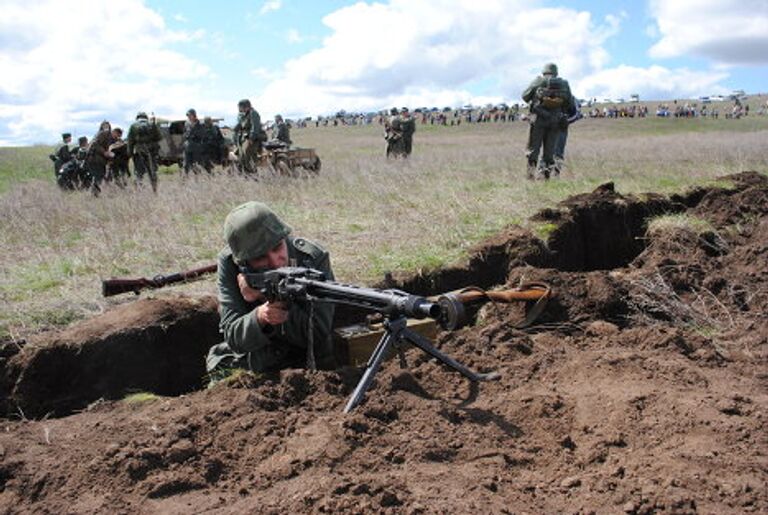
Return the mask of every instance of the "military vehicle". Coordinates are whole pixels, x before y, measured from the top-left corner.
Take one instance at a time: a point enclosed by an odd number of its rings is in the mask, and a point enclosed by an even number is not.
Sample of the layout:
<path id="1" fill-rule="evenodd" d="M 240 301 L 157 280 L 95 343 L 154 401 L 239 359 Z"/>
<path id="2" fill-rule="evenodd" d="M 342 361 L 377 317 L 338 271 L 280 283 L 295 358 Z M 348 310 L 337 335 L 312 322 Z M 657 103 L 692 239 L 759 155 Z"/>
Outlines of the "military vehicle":
<path id="1" fill-rule="evenodd" d="M 184 134 L 186 120 L 169 120 L 158 118 L 156 122 L 162 136 L 160 143 L 160 148 L 158 161 L 160 165 L 166 166 L 177 165 L 183 168 L 184 150 L 184 142 L 183 138 Z M 228 147 L 232 148 L 231 131 L 225 127 L 220 128 Z M 214 118 L 213 122 L 218 125 L 222 118 Z"/>
<path id="2" fill-rule="evenodd" d="M 263 144 L 261 153 L 257 162 L 255 171 L 245 163 L 239 161 L 237 156 L 238 148 L 233 152 L 230 159 L 235 162 L 238 170 L 243 173 L 250 174 L 257 174 L 263 171 L 270 172 L 276 175 L 288 177 L 304 177 L 318 174 L 321 168 L 321 161 L 314 148 L 302 148 L 290 146 L 276 140 L 269 140 Z"/>

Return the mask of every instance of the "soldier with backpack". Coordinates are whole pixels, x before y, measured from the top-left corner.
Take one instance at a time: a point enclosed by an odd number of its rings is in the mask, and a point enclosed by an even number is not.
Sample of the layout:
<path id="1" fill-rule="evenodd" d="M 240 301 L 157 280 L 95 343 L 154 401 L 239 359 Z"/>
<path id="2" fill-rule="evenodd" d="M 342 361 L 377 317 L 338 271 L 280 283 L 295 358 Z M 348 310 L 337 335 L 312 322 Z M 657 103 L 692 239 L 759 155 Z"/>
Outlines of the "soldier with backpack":
<path id="1" fill-rule="evenodd" d="M 136 117 L 136 121 L 130 126 L 127 143 L 128 149 L 128 155 L 133 159 L 136 184 L 140 184 L 145 174 L 149 175 L 153 192 L 157 192 L 157 178 L 159 143 L 162 137 L 158 127 L 154 122 L 150 122 L 146 113 L 140 111 Z"/>
<path id="2" fill-rule="evenodd" d="M 568 82 L 558 76 L 558 69 L 555 63 L 548 63 L 543 67 L 542 75 L 534 79 L 522 95 L 523 100 L 529 104 L 530 112 L 530 129 L 526 153 L 527 157 L 527 179 L 534 179 L 538 164 L 540 150 L 543 145 L 541 173 L 545 179 L 549 179 L 551 174 L 559 175 L 560 171 L 554 157 L 555 148 L 560 132 L 568 123 L 568 112 L 572 109 L 573 99 Z"/>

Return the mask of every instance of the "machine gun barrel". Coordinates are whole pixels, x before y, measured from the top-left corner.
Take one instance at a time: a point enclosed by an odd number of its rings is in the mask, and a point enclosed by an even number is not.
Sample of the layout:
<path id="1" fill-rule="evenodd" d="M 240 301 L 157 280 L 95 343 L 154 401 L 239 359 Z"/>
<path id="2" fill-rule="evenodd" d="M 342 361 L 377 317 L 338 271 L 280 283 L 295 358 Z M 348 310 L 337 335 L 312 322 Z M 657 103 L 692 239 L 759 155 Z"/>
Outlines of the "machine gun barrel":
<path id="1" fill-rule="evenodd" d="M 323 273 L 316 270 L 298 267 L 285 267 L 258 273 L 246 272 L 245 276 L 250 287 L 262 291 L 268 300 L 288 301 L 311 300 L 352 305 L 372 310 L 392 318 L 400 316 L 419 319 L 428 318 L 439 319 L 442 312 L 440 305 L 425 298 L 394 289 L 380 290 L 326 280 Z"/>

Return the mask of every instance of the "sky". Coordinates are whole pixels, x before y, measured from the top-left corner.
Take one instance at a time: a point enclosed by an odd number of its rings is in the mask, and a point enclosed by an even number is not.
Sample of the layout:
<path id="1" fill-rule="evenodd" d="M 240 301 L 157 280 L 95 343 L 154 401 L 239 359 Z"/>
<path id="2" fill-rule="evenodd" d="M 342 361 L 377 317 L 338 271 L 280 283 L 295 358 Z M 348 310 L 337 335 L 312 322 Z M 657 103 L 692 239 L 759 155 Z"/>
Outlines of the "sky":
<path id="1" fill-rule="evenodd" d="M 188 107 L 232 125 L 240 98 L 249 98 L 265 120 L 279 113 L 288 118 L 334 114 L 338 110 L 369 112 L 398 106 L 437 107 L 519 102 L 522 91 L 547 62 L 555 62 L 578 98 L 619 99 L 638 93 L 643 100 L 682 99 L 724 94 L 740 88 L 749 93 L 768 93 L 768 0 L 566 0 L 382 0 L 377 2 L 332 0 L 236 0 L 224 2 L 189 0 L 123 0 L 119 1 L 3 0 L 0 31 L 0 146 L 57 142 L 62 132 L 92 136 L 103 118 L 127 129 L 139 110 L 165 118 L 182 119 Z"/>

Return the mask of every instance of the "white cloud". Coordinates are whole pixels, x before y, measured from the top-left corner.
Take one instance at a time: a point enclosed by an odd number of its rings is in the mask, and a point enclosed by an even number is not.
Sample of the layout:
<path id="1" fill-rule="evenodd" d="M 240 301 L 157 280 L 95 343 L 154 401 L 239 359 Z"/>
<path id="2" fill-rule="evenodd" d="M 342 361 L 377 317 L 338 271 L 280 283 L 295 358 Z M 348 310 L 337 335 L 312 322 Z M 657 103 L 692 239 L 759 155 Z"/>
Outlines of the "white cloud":
<path id="1" fill-rule="evenodd" d="M 519 98 L 521 92 L 545 62 L 555 60 L 569 77 L 582 77 L 602 68 L 610 61 L 603 44 L 619 30 L 622 14 L 596 22 L 589 12 L 563 8 L 544 8 L 523 0 L 459 1 L 437 0 L 413 2 L 406 0 L 393 0 L 388 3 L 359 3 L 337 10 L 324 18 L 323 23 L 332 31 L 321 47 L 285 64 L 281 78 L 270 84 L 257 101 L 265 112 L 305 114 L 327 113 L 342 108 L 349 110 L 371 110 L 393 105 L 454 105 L 473 100 L 468 91 L 475 81 L 491 80 L 493 92 L 507 99 Z"/>
<path id="2" fill-rule="evenodd" d="M 282 0 L 266 0 L 263 4 L 259 11 L 259 14 L 264 15 L 270 12 L 274 12 L 282 8 Z"/>
<path id="3" fill-rule="evenodd" d="M 716 62 L 733 65 L 740 64 L 768 64 L 768 0 L 651 0 L 650 5 L 651 15 L 656 18 L 657 28 L 661 38 L 650 50 L 650 56 L 658 58 L 665 58 L 691 54 L 708 58 Z"/>
<path id="4" fill-rule="evenodd" d="M 122 124 L 133 119 L 137 109 L 155 111 L 159 114 L 183 113 L 189 102 L 204 101 L 203 91 L 193 84 L 211 74 L 207 66 L 172 49 L 171 44 L 198 40 L 204 32 L 185 32 L 169 30 L 161 16 L 138 0 L 126 0 L 116 3 L 105 3 L 95 0 L 80 2 L 78 9 L 61 9 L 57 0 L 35 2 L 16 1 L 4 4 L 0 28 L 0 69 L 4 70 L 0 88 L 0 144 L 54 141 L 58 133 L 66 130 L 91 135 L 99 119 L 107 118 Z"/>
<path id="5" fill-rule="evenodd" d="M 644 99 L 694 98 L 705 95 L 725 94 L 729 91 L 718 84 L 729 75 L 723 71 L 693 71 L 686 69 L 670 69 L 657 65 L 646 68 L 623 66 L 602 70 L 571 84 L 574 94 L 580 98 L 596 98 L 600 101 L 604 98 L 628 98 L 636 92 Z"/>

